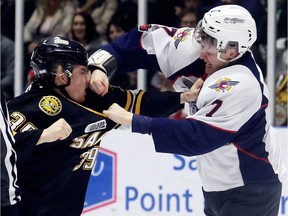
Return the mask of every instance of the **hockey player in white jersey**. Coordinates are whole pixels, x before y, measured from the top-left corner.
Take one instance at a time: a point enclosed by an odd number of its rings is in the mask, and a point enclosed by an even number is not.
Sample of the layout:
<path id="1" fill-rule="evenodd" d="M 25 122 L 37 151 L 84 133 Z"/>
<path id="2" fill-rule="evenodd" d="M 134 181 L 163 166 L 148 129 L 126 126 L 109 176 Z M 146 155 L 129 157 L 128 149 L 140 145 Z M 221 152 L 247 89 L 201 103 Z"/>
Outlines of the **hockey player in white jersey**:
<path id="1" fill-rule="evenodd" d="M 278 215 L 279 204 L 281 196 L 281 168 L 279 144 L 276 143 L 269 119 L 269 95 L 261 72 L 254 60 L 250 48 L 257 39 L 256 30 L 256 23 L 248 11 L 242 7 L 235 5 L 227 5 L 214 8 L 207 12 L 197 26 L 193 33 L 194 43 L 200 45 L 200 58 L 205 64 L 205 70 L 206 78 L 197 99 L 194 103 L 193 114 L 182 120 L 176 120 L 164 118 L 150 118 L 145 116 L 129 113 L 115 103 L 103 113 L 116 122 L 125 125 L 132 125 L 132 132 L 147 134 L 151 134 L 157 152 L 172 153 L 190 156 L 196 155 L 200 177 L 203 183 L 203 192 L 205 200 L 205 207 L 204 211 L 207 216 L 274 216 Z M 193 49 L 192 45 L 188 46 Z"/>

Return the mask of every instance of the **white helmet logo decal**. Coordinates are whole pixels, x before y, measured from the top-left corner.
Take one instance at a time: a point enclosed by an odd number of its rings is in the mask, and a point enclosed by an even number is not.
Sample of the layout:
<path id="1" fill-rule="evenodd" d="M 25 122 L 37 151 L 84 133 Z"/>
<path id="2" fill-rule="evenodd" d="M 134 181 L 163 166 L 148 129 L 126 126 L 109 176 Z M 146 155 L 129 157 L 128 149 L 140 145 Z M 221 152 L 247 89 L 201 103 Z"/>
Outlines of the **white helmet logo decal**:
<path id="1" fill-rule="evenodd" d="M 69 41 L 61 39 L 62 38 L 57 37 L 54 39 L 54 43 L 57 44 L 61 44 L 68 45 L 69 43 Z"/>
<path id="2" fill-rule="evenodd" d="M 232 18 L 230 18 L 226 17 L 225 19 L 224 17 L 224 23 L 229 24 L 229 23 L 233 24 L 240 23 L 244 23 L 244 19 Z"/>

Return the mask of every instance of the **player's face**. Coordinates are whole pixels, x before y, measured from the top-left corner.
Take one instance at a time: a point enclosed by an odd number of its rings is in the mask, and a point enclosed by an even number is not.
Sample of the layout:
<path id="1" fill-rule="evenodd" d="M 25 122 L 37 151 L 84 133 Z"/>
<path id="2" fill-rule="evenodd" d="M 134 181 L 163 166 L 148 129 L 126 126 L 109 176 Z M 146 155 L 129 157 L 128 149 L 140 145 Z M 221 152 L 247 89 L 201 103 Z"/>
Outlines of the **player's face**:
<path id="1" fill-rule="evenodd" d="M 111 41 L 114 41 L 115 40 L 125 33 L 123 29 L 122 28 L 117 26 L 113 24 L 111 24 L 109 28 L 109 37 Z"/>
<path id="2" fill-rule="evenodd" d="M 86 28 L 85 21 L 83 17 L 79 15 L 76 15 L 73 20 L 72 28 L 72 32 L 73 31 L 76 38 L 81 39 L 83 40 L 85 37 L 86 32 Z"/>
<path id="3" fill-rule="evenodd" d="M 86 94 L 86 90 L 89 86 L 89 82 L 91 77 L 91 73 L 85 66 L 81 65 L 74 65 L 73 68 L 73 73 L 72 73 L 70 85 L 65 88 L 70 97 L 75 101 L 79 103 L 80 103 L 84 102 Z"/>
<path id="4" fill-rule="evenodd" d="M 200 59 L 201 59 L 206 63 L 205 66 L 205 73 L 208 75 L 210 75 L 216 71 L 224 67 L 225 66 L 225 62 L 221 61 L 217 58 L 217 50 L 215 46 L 207 45 L 204 43 L 205 44 L 201 44 L 201 48 Z M 222 54 L 221 52 L 221 56 L 222 58 Z"/>
<path id="5" fill-rule="evenodd" d="M 196 13 L 192 13 L 192 12 L 190 13 L 186 13 L 188 14 L 184 15 L 180 23 L 180 27 L 190 27 L 195 28 L 197 24 L 197 18 Z"/>

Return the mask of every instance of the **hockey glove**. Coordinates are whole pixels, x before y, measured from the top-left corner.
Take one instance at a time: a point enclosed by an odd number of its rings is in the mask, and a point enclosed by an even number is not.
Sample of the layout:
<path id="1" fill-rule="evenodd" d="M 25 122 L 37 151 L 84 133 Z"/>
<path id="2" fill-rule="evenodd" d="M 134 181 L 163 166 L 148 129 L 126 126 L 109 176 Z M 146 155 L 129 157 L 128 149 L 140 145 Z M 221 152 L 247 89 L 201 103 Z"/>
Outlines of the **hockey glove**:
<path id="1" fill-rule="evenodd" d="M 108 52 L 104 50 L 100 49 L 99 50 L 92 54 L 88 59 L 88 68 L 92 73 L 95 69 L 99 69 L 101 70 L 107 74 L 107 76 L 111 76 L 117 69 L 117 63 L 115 58 Z"/>

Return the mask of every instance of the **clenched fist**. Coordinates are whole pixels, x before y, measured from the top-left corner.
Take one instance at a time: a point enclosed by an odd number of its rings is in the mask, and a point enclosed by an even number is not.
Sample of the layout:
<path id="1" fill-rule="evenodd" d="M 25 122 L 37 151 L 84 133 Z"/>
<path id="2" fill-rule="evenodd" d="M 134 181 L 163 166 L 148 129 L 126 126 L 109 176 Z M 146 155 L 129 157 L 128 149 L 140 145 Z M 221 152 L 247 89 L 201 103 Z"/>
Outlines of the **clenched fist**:
<path id="1" fill-rule="evenodd" d="M 91 75 L 91 78 L 89 86 L 91 90 L 92 90 L 99 95 L 104 96 L 108 91 L 109 83 L 107 75 L 102 71 L 98 69 L 95 69 Z"/>
<path id="2" fill-rule="evenodd" d="M 119 104 L 114 103 L 107 109 L 109 110 L 104 110 L 103 113 L 110 119 L 115 122 L 119 124 L 126 125 L 131 125 L 132 123 L 132 121 L 133 113 L 127 111 L 123 108 L 118 105 Z"/>
<path id="3" fill-rule="evenodd" d="M 40 137 L 37 143 L 37 145 L 42 144 L 48 142 L 53 142 L 59 140 L 63 140 L 65 139 L 71 134 L 72 130 L 71 126 L 62 118 L 58 120 L 57 121 L 47 128 L 43 130 L 43 132 Z"/>

